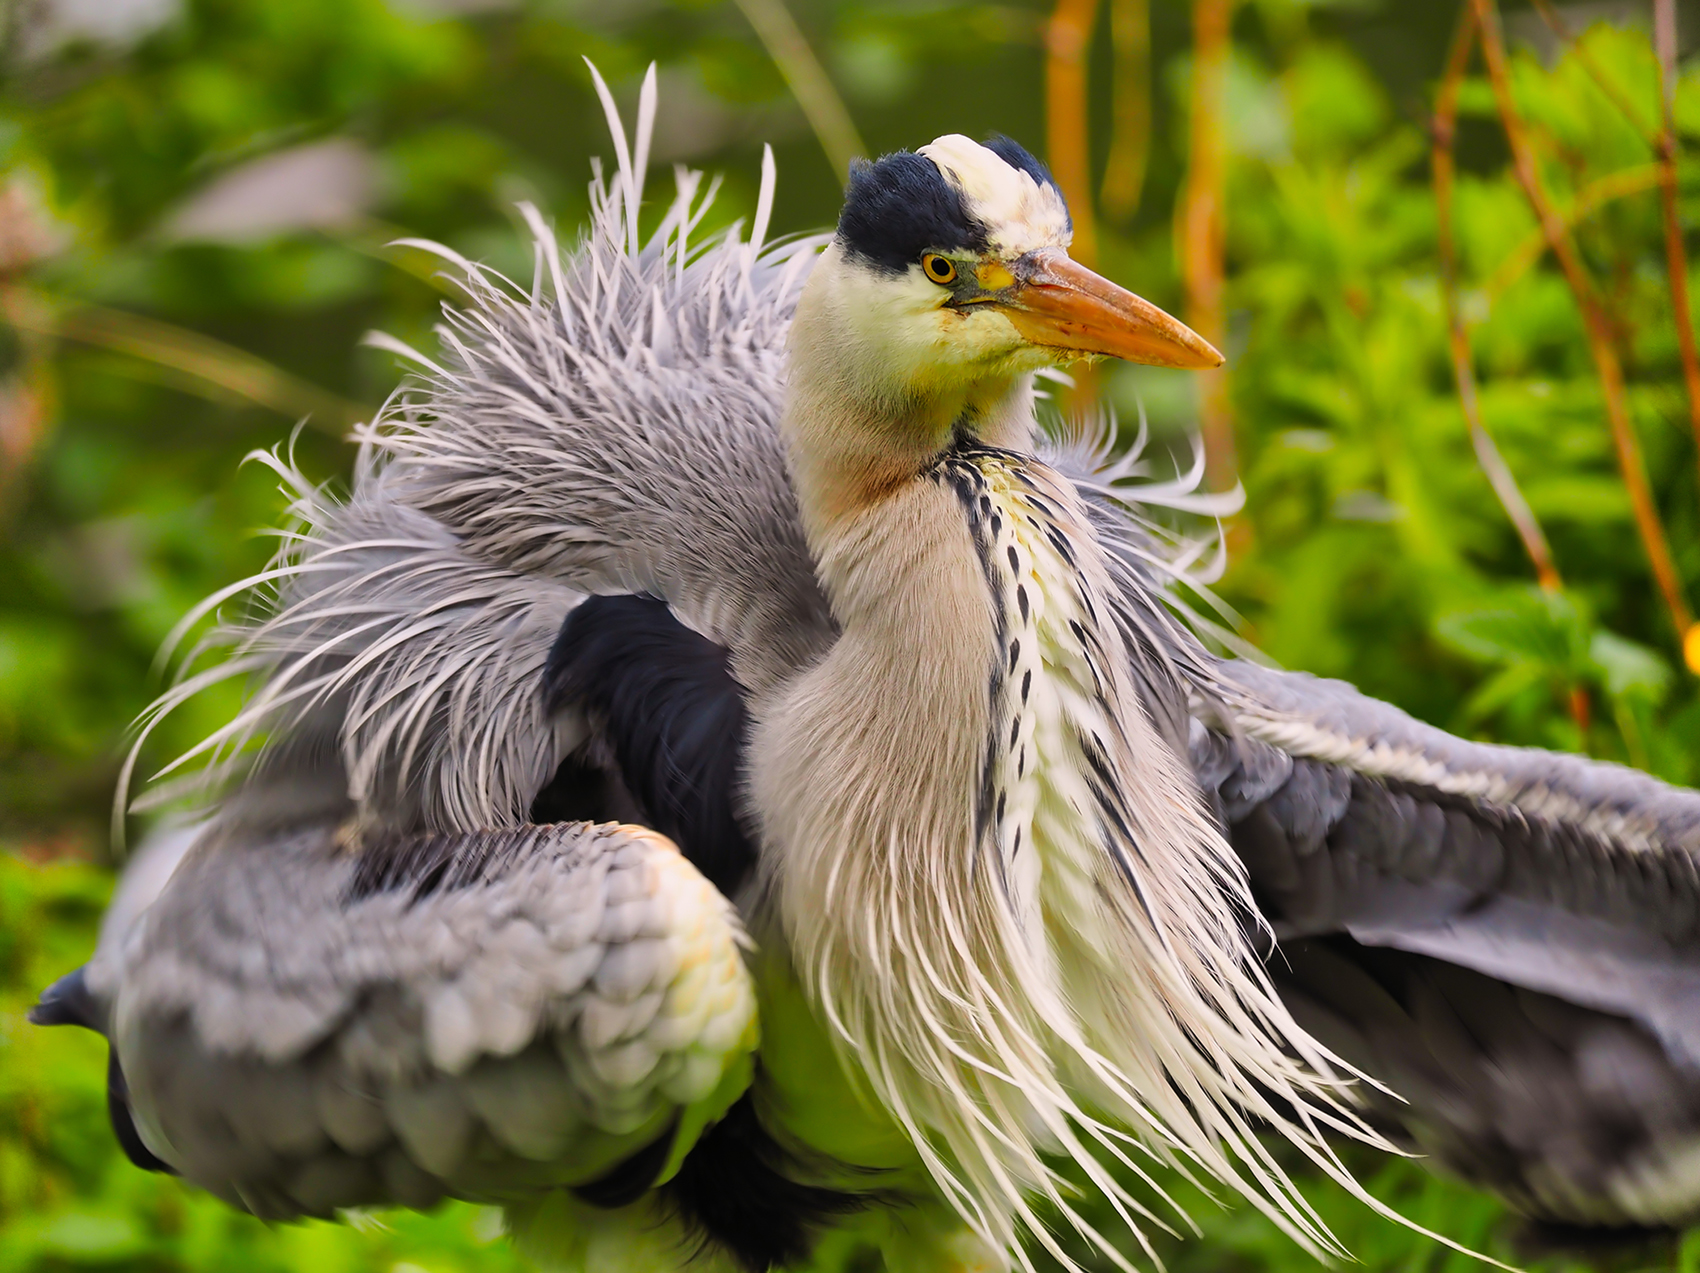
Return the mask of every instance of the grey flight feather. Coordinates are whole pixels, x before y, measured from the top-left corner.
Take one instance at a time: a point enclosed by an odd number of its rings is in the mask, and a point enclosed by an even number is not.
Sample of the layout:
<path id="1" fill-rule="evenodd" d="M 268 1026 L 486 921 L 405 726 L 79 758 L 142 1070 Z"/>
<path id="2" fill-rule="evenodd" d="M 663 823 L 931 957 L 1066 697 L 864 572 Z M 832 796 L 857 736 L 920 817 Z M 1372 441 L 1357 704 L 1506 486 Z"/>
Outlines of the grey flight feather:
<path id="1" fill-rule="evenodd" d="M 1370 1090 L 1373 1115 L 1389 1134 L 1477 1185 L 1494 1189 L 1525 1213 L 1578 1226 L 1662 1226 L 1692 1214 L 1700 1149 L 1700 1075 L 1669 1054 L 1650 1033 L 1633 1021 L 1499 981 L 1443 961 L 1393 950 L 1367 950 L 1310 939 L 1285 943 L 1274 974 L 1285 1001 L 1303 1025 L 1337 1053 L 1383 1080 L 1403 1101 Z"/>
<path id="2" fill-rule="evenodd" d="M 1700 858 L 1700 792 L 1672 787 L 1636 770 L 1559 753 L 1465 741 L 1416 720 L 1393 706 L 1371 699 L 1343 682 L 1236 662 L 1230 677 L 1246 691 L 1236 709 L 1246 731 L 1294 754 L 1337 762 L 1360 772 L 1409 781 L 1584 828 L 1629 851 L 1680 851 L 1689 862 Z"/>
<path id="3" fill-rule="evenodd" d="M 1340 760 L 1293 753 L 1252 736 L 1233 737 L 1193 722 L 1192 759 L 1282 945 L 1272 965 L 1284 999 L 1308 1029 L 1404 1097 L 1408 1106 L 1376 1100 L 1383 1120 L 1451 1169 L 1538 1214 L 1576 1224 L 1680 1224 L 1700 1208 L 1700 869 L 1688 842 L 1700 798 L 1615 766 L 1456 740 L 1336 684 L 1242 667 L 1247 680 L 1275 687 L 1263 710 L 1286 713 L 1283 738 L 1359 739 L 1358 749 L 1314 747 Z M 1492 781 L 1492 796 L 1462 793 Z M 1246 727 L 1273 733 L 1255 716 Z"/>
<path id="4" fill-rule="evenodd" d="M 660 836 L 614 825 L 566 824 L 514 832 L 398 837 L 352 846 L 332 824 L 266 835 L 212 825 L 178 863 L 167 887 L 104 946 L 85 976 L 128 1079 L 133 1113 L 149 1150 L 188 1178 L 264 1218 L 285 1218 L 369 1203 L 426 1206 L 445 1195 L 503 1199 L 590 1180 L 671 1130 L 683 1110 L 730 1098 L 717 1090 L 729 1076 L 746 1075 L 755 1003 L 741 957 L 742 931 L 729 905 Z"/>

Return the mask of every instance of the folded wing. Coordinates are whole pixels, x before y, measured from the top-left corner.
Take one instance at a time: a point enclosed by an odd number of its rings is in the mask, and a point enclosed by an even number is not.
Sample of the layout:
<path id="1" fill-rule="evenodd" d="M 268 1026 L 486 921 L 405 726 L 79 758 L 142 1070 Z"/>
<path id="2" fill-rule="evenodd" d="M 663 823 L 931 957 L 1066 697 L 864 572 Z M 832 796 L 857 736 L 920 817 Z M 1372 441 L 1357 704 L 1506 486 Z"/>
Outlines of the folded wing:
<path id="1" fill-rule="evenodd" d="M 753 991 L 741 957 L 742 932 L 729 904 L 662 836 L 633 826 L 578 823 L 453 835 L 373 839 L 328 824 L 283 830 L 215 825 L 201 835 L 154 900 L 124 930 L 110 932 L 89 966 L 45 994 L 37 1019 L 99 1028 L 113 1043 L 117 1122 L 128 1118 L 147 1157 L 264 1218 L 286 1218 L 370 1203 L 427 1206 L 446 1195 L 503 1201 L 566 1185 L 594 1202 L 628 1202 L 672 1173 L 707 1124 L 721 1116 L 749 1083 L 756 1033 Z"/>

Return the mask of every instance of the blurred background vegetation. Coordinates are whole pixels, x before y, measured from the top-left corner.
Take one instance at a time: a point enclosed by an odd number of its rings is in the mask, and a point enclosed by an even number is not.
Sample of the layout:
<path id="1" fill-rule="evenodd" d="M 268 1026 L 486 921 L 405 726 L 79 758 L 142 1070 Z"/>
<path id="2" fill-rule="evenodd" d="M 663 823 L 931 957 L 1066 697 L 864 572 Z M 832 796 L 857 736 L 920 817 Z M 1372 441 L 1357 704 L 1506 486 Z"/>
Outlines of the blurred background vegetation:
<path id="1" fill-rule="evenodd" d="M 1217 587 L 1244 639 L 1286 665 L 1347 678 L 1439 725 L 1472 736 L 1582 751 L 1699 782 L 1700 374 L 1688 315 L 1690 226 L 1700 225 L 1700 68 L 1683 61 L 1700 14 L 1670 0 L 1496 6 L 1482 0 L 994 0 L 0 0 L 0 1051 L 0 1270 L 505 1270 L 518 1267 L 482 1208 L 270 1229 L 120 1159 L 104 1123 L 102 1046 L 79 1032 L 32 1032 L 21 1013 L 39 987 L 86 956 L 111 877 L 109 802 L 129 723 L 161 686 L 160 641 L 192 602 L 264 564 L 284 500 L 245 452 L 288 443 L 309 474 L 335 481 L 353 456 L 341 435 L 396 383 L 395 359 L 358 343 L 371 328 L 423 345 L 443 297 L 428 257 L 390 242 L 416 234 L 528 276 L 514 203 L 530 198 L 568 226 L 583 218 L 588 164 L 607 139 L 582 58 L 593 58 L 628 106 L 651 60 L 662 76 L 655 160 L 724 171 L 717 221 L 749 215 L 763 141 L 779 155 L 778 231 L 812 230 L 834 219 L 844 158 L 919 144 L 942 132 L 1009 133 L 1049 157 L 1076 208 L 1079 253 L 1215 338 L 1231 361 L 1216 380 L 1116 366 L 1082 382 L 1074 403 L 1100 392 L 1186 464 L 1191 436 L 1209 440 L 1211 485 L 1244 484 L 1247 510 L 1227 524 L 1231 564 Z M 1363 1162 L 1373 1189 L 1423 1224 L 1513 1259 L 1517 1224 L 1494 1203 L 1403 1164 Z M 1265 1270 L 1307 1263 L 1254 1214 L 1198 1205 L 1203 1241 L 1161 1248 L 1174 1269 Z M 1316 1204 L 1370 1269 L 1437 1269 L 1467 1262 L 1315 1185 Z M 234 702 L 213 693 L 172 716 L 147 746 L 144 773 L 225 720 Z M 1619 1267 L 1700 1267 L 1699 1233 L 1616 1256 Z"/>

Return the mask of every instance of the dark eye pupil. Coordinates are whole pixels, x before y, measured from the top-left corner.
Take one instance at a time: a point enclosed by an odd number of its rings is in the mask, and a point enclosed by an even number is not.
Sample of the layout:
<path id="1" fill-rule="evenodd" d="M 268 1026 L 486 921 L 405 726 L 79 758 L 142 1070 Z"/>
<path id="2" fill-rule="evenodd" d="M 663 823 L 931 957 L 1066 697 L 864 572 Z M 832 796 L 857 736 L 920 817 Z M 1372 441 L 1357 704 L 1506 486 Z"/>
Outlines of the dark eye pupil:
<path id="1" fill-rule="evenodd" d="M 952 270 L 950 263 L 942 258 L 935 256 L 927 258 L 926 267 L 929 273 L 937 279 L 946 280 L 950 277 Z"/>

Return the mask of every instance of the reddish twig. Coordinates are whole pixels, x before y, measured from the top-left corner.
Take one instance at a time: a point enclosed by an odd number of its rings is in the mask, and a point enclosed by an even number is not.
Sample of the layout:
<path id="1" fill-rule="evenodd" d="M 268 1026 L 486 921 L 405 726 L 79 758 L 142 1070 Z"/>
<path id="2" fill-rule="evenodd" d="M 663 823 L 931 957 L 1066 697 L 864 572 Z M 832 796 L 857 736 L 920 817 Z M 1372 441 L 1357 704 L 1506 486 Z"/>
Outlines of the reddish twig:
<path id="1" fill-rule="evenodd" d="M 1692 429 L 1696 444 L 1696 462 L 1700 466 L 1700 353 L 1697 349 L 1689 292 L 1685 242 L 1678 209 L 1677 137 L 1674 116 L 1678 39 L 1675 0 L 1654 0 L 1655 44 L 1660 71 L 1660 100 L 1661 116 L 1658 151 L 1661 174 L 1661 200 L 1669 281 Z M 1692 624 L 1684 635 L 1684 660 L 1692 672 L 1700 676 L 1700 624 Z"/>
<path id="2" fill-rule="evenodd" d="M 1660 71 L 1661 124 L 1657 144 L 1667 266 L 1675 321 L 1689 407 L 1690 420 L 1700 464 L 1700 351 L 1697 347 L 1688 288 L 1688 270 L 1684 238 L 1678 207 L 1677 141 L 1674 114 L 1674 98 L 1676 78 L 1677 24 L 1674 0 L 1655 0 L 1655 41 Z"/>
<path id="3" fill-rule="evenodd" d="M 1482 421 L 1469 337 L 1458 298 L 1458 276 L 1453 228 L 1456 124 L 1459 90 L 1475 41 L 1477 26 L 1473 12 L 1466 8 L 1461 15 L 1438 92 L 1432 125 L 1433 146 L 1431 159 L 1437 211 L 1437 234 L 1443 297 L 1448 321 L 1451 361 L 1462 407 L 1477 459 L 1523 544 L 1543 590 L 1557 593 L 1563 585 L 1546 537 L 1504 459 Z"/>
<path id="4" fill-rule="evenodd" d="M 1571 207 L 1561 215 L 1569 229 L 1573 229 L 1588 217 L 1611 202 L 1657 189 L 1663 177 L 1657 162 L 1613 171 L 1590 182 L 1579 190 Z M 1538 263 L 1547 250 L 1546 237 L 1538 224 L 1512 252 L 1508 254 L 1481 288 L 1491 304 Z"/>
<path id="5" fill-rule="evenodd" d="M 1478 22 L 1468 5 L 1462 9 L 1438 91 L 1432 124 L 1433 144 L 1431 157 L 1437 215 L 1437 234 L 1442 290 L 1448 325 L 1449 349 L 1462 412 L 1465 418 L 1476 458 L 1528 555 L 1542 590 L 1556 595 L 1564 586 L 1543 530 L 1482 419 L 1469 336 L 1458 297 L 1459 289 L 1454 232 L 1455 148 L 1459 91 L 1475 42 Z M 1569 697 L 1570 713 L 1584 741 L 1589 727 L 1589 702 L 1585 686 L 1572 685 Z"/>
<path id="6" fill-rule="evenodd" d="M 1186 322 L 1219 349 L 1225 344 L 1224 276 L 1225 264 L 1224 194 L 1226 181 L 1225 86 L 1229 54 L 1232 0 L 1193 0 L 1193 73 L 1190 100 L 1188 169 L 1182 199 L 1179 236 L 1187 304 Z M 1209 483 L 1216 490 L 1229 489 L 1237 479 L 1237 457 L 1226 371 L 1200 372 L 1201 420 Z"/>
<path id="7" fill-rule="evenodd" d="M 1613 104 L 1626 121 L 1651 147 L 1656 145 L 1656 134 L 1641 116 L 1640 110 L 1605 72 L 1585 45 L 1581 44 L 1576 34 L 1547 0 L 1532 0 L 1548 29 L 1575 54 L 1594 83 Z"/>
<path id="8" fill-rule="evenodd" d="M 1547 26 L 1577 55 L 1592 79 L 1654 152 L 1660 192 L 1668 276 L 1691 425 L 1696 441 L 1696 461 L 1700 464 L 1700 358 L 1690 304 L 1685 244 L 1678 210 L 1677 137 L 1674 114 L 1678 38 L 1676 0 L 1653 0 L 1654 38 L 1659 84 L 1659 124 L 1657 130 L 1648 129 L 1637 108 L 1610 79 L 1547 0 L 1533 0 Z"/>
<path id="9" fill-rule="evenodd" d="M 1073 226 L 1072 255 L 1086 265 L 1097 265 L 1097 247 L 1088 144 L 1087 59 L 1100 0 L 1058 0 L 1046 28 L 1046 101 L 1047 147 L 1052 172 L 1069 205 Z M 1096 370 L 1085 362 L 1073 368 L 1073 388 L 1061 396 L 1064 411 L 1075 411 L 1092 405 L 1098 396 Z"/>
<path id="10" fill-rule="evenodd" d="M 1046 78 L 1047 144 L 1051 170 L 1069 204 L 1074 226 L 1071 254 L 1089 266 L 1096 263 L 1096 235 L 1092 201 L 1088 145 L 1086 61 L 1100 0 L 1058 0 L 1046 30 Z"/>
<path id="11" fill-rule="evenodd" d="M 1103 208 L 1108 217 L 1125 222 L 1138 211 L 1149 157 L 1152 117 L 1150 63 L 1150 0 L 1111 0 L 1110 17 L 1113 57 L 1111 142 L 1101 189 Z"/>
<path id="12" fill-rule="evenodd" d="M 1678 636 L 1685 636 L 1693 624 L 1649 482 L 1640 445 L 1629 416 L 1623 374 L 1609 320 L 1564 221 L 1554 209 L 1541 179 L 1533 150 L 1512 96 L 1507 61 L 1495 0 L 1471 0 L 1490 81 L 1512 156 L 1513 168 L 1582 314 L 1584 330 L 1600 382 L 1619 466 L 1645 552 Z"/>

